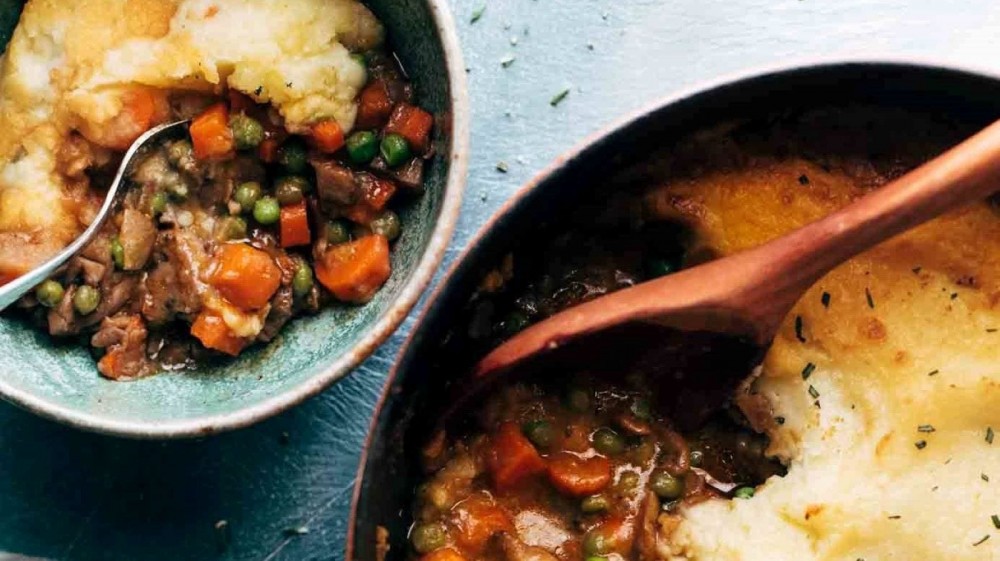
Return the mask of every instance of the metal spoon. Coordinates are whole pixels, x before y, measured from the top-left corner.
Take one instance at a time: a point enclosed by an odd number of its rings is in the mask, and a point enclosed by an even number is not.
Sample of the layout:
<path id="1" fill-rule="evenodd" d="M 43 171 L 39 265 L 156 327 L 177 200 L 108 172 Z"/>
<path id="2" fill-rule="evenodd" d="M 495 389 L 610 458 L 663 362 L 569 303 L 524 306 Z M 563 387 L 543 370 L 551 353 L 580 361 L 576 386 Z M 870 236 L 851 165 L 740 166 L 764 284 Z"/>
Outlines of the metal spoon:
<path id="1" fill-rule="evenodd" d="M 544 355 L 584 336 L 633 322 L 656 323 L 678 331 L 717 334 L 721 339 L 747 341 L 763 348 L 769 347 L 783 321 L 804 292 L 831 269 L 864 250 L 961 205 L 983 199 L 1000 188 L 1000 120 L 940 156 L 839 211 L 763 246 L 616 292 L 568 309 L 528 328 L 499 346 L 478 363 L 474 371 L 475 387 L 481 387 L 500 374 L 536 355 Z M 755 365 L 747 365 L 746 373 Z"/>
<path id="2" fill-rule="evenodd" d="M 188 120 L 157 126 L 139 137 L 126 152 L 115 177 L 107 191 L 106 198 L 94 220 L 81 235 L 63 250 L 42 264 L 14 280 L 0 287 L 0 311 L 4 310 L 39 284 L 47 279 L 60 267 L 85 247 L 101 229 L 103 225 L 116 209 L 120 200 L 119 193 L 122 184 L 130 173 L 133 165 L 145 151 L 146 146 L 165 137 L 175 136 L 183 130 L 186 135 Z"/>

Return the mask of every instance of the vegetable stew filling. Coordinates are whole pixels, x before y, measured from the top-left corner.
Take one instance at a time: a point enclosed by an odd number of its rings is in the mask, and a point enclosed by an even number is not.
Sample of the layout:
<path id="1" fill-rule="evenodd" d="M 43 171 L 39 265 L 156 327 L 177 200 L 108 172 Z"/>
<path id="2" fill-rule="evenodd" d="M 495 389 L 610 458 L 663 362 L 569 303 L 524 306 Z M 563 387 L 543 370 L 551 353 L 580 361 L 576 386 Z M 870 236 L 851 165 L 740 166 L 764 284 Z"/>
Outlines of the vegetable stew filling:
<path id="1" fill-rule="evenodd" d="M 391 54 L 375 51 L 357 59 L 367 64 L 368 82 L 360 94 L 356 128 L 347 136 L 334 119 L 319 120 L 304 130 L 287 130 L 277 111 L 233 90 L 221 101 L 179 94 L 172 105 L 175 119 L 192 118 L 188 137 L 163 142 L 144 153 L 128 178 L 122 206 L 95 240 L 58 273 L 20 303 L 56 337 L 83 337 L 98 357 L 99 372 L 110 379 L 132 378 L 194 365 L 199 358 L 215 354 L 235 356 L 254 343 L 271 341 L 288 321 L 336 302 L 358 305 L 369 301 L 389 278 L 391 245 L 401 234 L 402 224 L 393 207 L 406 198 L 421 195 L 425 160 L 431 156 L 432 115 L 413 104 L 411 88 Z M 97 176 L 113 174 L 118 158 L 93 172 Z"/>

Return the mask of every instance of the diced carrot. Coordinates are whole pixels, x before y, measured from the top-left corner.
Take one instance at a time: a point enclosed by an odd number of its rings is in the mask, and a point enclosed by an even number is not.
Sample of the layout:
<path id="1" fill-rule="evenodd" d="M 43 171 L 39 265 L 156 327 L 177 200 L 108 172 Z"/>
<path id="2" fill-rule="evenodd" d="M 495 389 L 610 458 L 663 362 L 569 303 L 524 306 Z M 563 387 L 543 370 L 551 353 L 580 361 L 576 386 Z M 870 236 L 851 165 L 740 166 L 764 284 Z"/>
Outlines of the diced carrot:
<path id="1" fill-rule="evenodd" d="M 391 270 L 389 258 L 389 245 L 387 239 L 379 234 L 361 238 L 352 242 L 337 245 L 328 249 L 316 263 L 316 276 L 323 285 L 340 300 L 355 303 L 364 303 L 370 300 L 389 277 Z"/>
<path id="2" fill-rule="evenodd" d="M 122 349 L 115 348 L 109 351 L 98 361 L 98 370 L 105 376 L 111 379 L 117 379 L 122 377 L 121 364 L 121 358 L 123 353 Z"/>
<path id="3" fill-rule="evenodd" d="M 467 561 L 464 556 L 453 548 L 449 547 L 441 548 L 426 554 L 420 558 L 420 561 Z"/>
<path id="4" fill-rule="evenodd" d="M 327 153 L 334 153 L 344 146 L 345 140 L 343 131 L 335 119 L 327 119 L 317 123 L 312 127 L 311 136 L 314 145 L 320 152 Z"/>
<path id="5" fill-rule="evenodd" d="M 529 478 L 545 471 L 547 466 L 532 444 L 522 433 L 519 427 L 514 422 L 507 422 L 502 425 L 492 440 L 492 450 L 488 461 L 496 489 L 502 491 L 511 489 Z"/>
<path id="6" fill-rule="evenodd" d="M 385 81 L 375 80 L 360 92 L 356 126 L 360 129 L 374 129 L 382 126 L 389 117 L 392 110 L 392 104 Z"/>
<path id="7" fill-rule="evenodd" d="M 418 107 L 407 104 L 400 104 L 393 111 L 384 132 L 390 134 L 395 133 L 406 139 L 412 149 L 419 154 L 425 152 L 429 144 L 430 133 L 433 126 L 433 118 L 431 114 Z"/>
<path id="8" fill-rule="evenodd" d="M 308 215 L 306 201 L 304 200 L 296 204 L 282 207 L 280 213 L 280 240 L 281 246 L 285 248 L 304 245 L 308 245 L 311 241 L 311 236 L 308 219 Z"/>
<path id="9" fill-rule="evenodd" d="M 222 160 L 230 158 L 235 154 L 235 146 L 232 133 L 229 127 L 229 113 L 224 103 L 218 103 L 211 106 L 192 120 L 189 130 L 196 158 L 203 160 Z"/>
<path id="10" fill-rule="evenodd" d="M 275 139 L 267 138 L 259 145 L 259 155 L 262 161 L 266 163 L 273 163 L 277 161 L 279 144 Z"/>
<path id="11" fill-rule="evenodd" d="M 396 184 L 391 180 L 379 178 L 367 173 L 356 174 L 356 182 L 359 186 L 360 200 L 344 211 L 344 216 L 356 223 L 367 225 L 383 210 L 397 191 Z"/>
<path id="12" fill-rule="evenodd" d="M 602 490 L 610 483 L 612 476 L 612 467 L 610 461 L 606 458 L 599 456 L 584 458 L 568 452 L 560 452 L 549 458 L 548 467 L 548 475 L 551 482 L 557 489 L 564 493 L 575 496 L 584 496 L 596 493 Z"/>
<path id="13" fill-rule="evenodd" d="M 247 340 L 236 336 L 232 333 L 221 317 L 211 312 L 202 311 L 197 317 L 191 328 L 191 334 L 196 338 L 207 348 L 220 351 L 233 356 L 237 356 L 247 344 Z"/>
<path id="14" fill-rule="evenodd" d="M 244 113 L 256 107 L 256 102 L 249 96 L 235 89 L 229 89 L 228 93 L 230 113 Z"/>
<path id="15" fill-rule="evenodd" d="M 505 511 L 496 505 L 486 495 L 478 494 L 470 497 L 455 507 L 453 523 L 457 531 L 454 535 L 456 542 L 463 550 L 477 554 L 483 551 L 491 537 L 495 534 L 502 531 L 510 532 L 514 530 L 511 518 Z"/>
<path id="16" fill-rule="evenodd" d="M 282 273 L 269 254 L 244 243 L 232 243 L 223 245 L 217 254 L 209 281 L 231 304 L 244 309 L 259 309 L 267 304 L 280 285 Z"/>

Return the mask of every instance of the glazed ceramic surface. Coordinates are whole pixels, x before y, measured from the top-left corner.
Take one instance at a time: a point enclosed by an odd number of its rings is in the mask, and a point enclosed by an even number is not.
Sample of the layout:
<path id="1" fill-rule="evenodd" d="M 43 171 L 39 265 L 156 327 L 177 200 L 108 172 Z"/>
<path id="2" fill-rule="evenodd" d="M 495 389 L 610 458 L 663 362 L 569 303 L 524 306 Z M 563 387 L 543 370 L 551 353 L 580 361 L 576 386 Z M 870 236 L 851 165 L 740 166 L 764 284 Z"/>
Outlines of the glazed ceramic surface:
<path id="1" fill-rule="evenodd" d="M 48 335 L 7 315 L 0 318 L 0 395 L 32 411 L 78 427 L 128 436 L 160 438 L 205 434 L 250 424 L 296 403 L 335 382 L 366 358 L 400 323 L 427 285 L 446 248 L 456 220 L 465 180 L 467 134 L 464 72 L 451 28 L 437 17 L 435 3 L 422 0 L 377 0 L 369 4 L 387 27 L 390 44 L 398 53 L 414 84 L 418 103 L 434 113 L 442 125 L 435 130 L 436 154 L 426 174 L 426 194 L 401 208 L 403 235 L 393 246 L 391 278 L 370 303 L 362 306 L 336 306 L 290 323 L 270 345 L 253 347 L 235 360 L 223 360 L 199 366 L 197 370 L 165 373 L 130 382 L 112 382 L 99 376 L 93 359 L 83 345 L 54 342 Z M 14 21 L 16 4 L 3 2 L 8 9 L 0 13 L 0 24 Z"/>
<path id="2" fill-rule="evenodd" d="M 487 272 L 497 267 L 505 256 L 523 246 L 524 240 L 549 239 L 588 191 L 604 194 L 616 171 L 638 163 L 654 148 L 667 147 L 695 132 L 746 119 L 759 119 L 816 108 L 831 108 L 854 103 L 907 109 L 931 119 L 945 117 L 975 129 L 993 122 L 1000 114 L 1000 77 L 934 67 L 903 64 L 855 63 L 806 66 L 721 81 L 668 99 L 660 106 L 639 114 L 556 161 L 549 171 L 530 182 L 486 225 L 443 280 L 400 353 L 383 394 L 362 459 L 348 544 L 348 559 L 375 560 L 376 527 L 388 528 L 393 559 L 405 559 L 407 529 L 412 522 L 408 514 L 414 491 L 423 476 L 420 451 L 436 427 L 437 419 L 453 404 L 455 395 L 462 390 L 461 375 L 470 371 L 479 357 L 460 357 L 442 351 L 441 342 L 447 340 L 451 329 L 468 329 L 454 324 L 455 318 L 468 317 L 464 309 Z M 893 142 L 895 132 L 880 130 L 869 133 Z"/>

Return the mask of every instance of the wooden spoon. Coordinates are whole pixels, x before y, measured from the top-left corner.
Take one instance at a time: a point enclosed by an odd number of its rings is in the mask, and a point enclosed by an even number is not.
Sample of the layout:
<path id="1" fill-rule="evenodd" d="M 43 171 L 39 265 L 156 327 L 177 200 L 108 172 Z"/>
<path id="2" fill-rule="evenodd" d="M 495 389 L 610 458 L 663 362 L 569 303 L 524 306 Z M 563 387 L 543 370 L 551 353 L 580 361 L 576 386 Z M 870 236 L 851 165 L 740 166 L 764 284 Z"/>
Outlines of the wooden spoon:
<path id="1" fill-rule="evenodd" d="M 706 332 L 743 339 L 763 347 L 769 346 L 787 314 L 805 291 L 830 270 L 859 253 L 913 227 L 967 203 L 983 199 L 1000 188 L 1000 120 L 940 156 L 861 199 L 824 218 L 759 247 L 601 297 L 566 310 L 529 327 L 493 350 L 477 364 L 473 374 L 478 386 L 532 357 L 548 353 L 578 338 L 632 322 L 651 322 L 685 332 Z"/>

